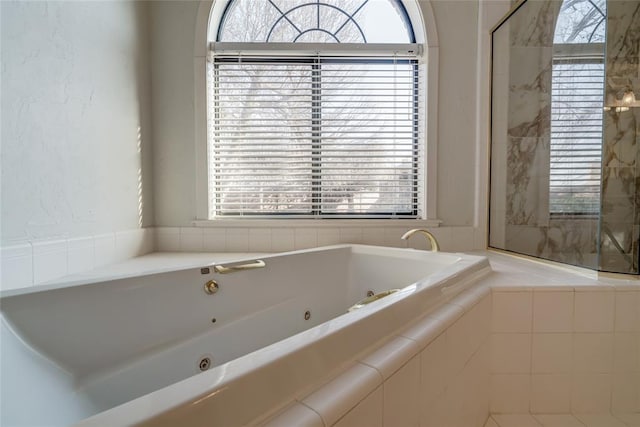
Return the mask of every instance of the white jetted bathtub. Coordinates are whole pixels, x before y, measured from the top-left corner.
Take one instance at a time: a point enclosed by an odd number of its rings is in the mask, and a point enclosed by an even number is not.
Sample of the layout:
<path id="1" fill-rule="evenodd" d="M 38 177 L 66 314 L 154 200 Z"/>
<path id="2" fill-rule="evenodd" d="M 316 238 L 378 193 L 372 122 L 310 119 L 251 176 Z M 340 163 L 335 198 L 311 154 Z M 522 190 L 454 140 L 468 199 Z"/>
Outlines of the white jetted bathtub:
<path id="1" fill-rule="evenodd" d="M 1 425 L 64 425 L 111 426 L 136 424 L 169 425 L 162 421 L 166 412 L 210 411 L 210 425 L 246 424 L 324 376 L 393 331 L 464 289 L 467 285 L 490 270 L 485 257 L 356 245 L 342 245 L 261 257 L 214 264 L 199 267 L 98 282 L 66 284 L 1 293 L 0 304 L 2 315 L 2 415 Z M 389 296 L 374 297 L 349 312 L 349 308 L 367 296 L 381 294 Z M 281 384 L 274 377 L 276 372 L 291 377 Z M 227 403 L 241 399 L 247 403 L 236 407 Z M 221 266 L 232 270 L 218 272 Z"/>

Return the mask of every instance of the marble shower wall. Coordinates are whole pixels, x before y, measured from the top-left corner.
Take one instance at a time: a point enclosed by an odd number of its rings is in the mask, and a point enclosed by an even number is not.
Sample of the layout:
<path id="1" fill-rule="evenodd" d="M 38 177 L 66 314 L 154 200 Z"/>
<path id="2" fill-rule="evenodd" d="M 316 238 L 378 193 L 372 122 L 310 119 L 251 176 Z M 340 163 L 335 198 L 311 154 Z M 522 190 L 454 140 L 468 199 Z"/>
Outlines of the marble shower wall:
<path id="1" fill-rule="evenodd" d="M 555 0 L 554 1 L 528 2 L 510 19 L 509 34 L 508 112 L 507 119 L 507 152 L 506 221 L 507 225 L 521 225 L 537 226 L 546 225 L 548 204 L 549 146 L 551 95 L 551 68 L 555 9 L 561 4 Z"/>
<path id="2" fill-rule="evenodd" d="M 605 113 L 604 122 L 605 131 L 604 135 L 601 206 L 602 218 L 599 269 L 607 271 L 638 273 L 640 230 L 640 102 L 636 102 L 635 106 L 626 111 L 616 111 L 614 107 Z M 636 99 L 640 101 L 640 3 L 636 0 L 617 0 L 608 2 L 606 58 L 606 82 L 605 97 L 607 105 L 614 106 L 619 103 L 625 91 L 634 90 Z"/>
<path id="3" fill-rule="evenodd" d="M 562 0 L 527 0 L 493 35 L 492 151 L 491 180 L 490 246 L 524 254 L 596 269 L 627 273 L 638 273 L 640 221 L 640 3 L 636 0 L 608 1 L 606 60 L 606 99 L 620 99 L 625 90 L 634 89 L 638 107 L 625 112 L 612 109 L 605 113 L 603 157 L 603 183 L 601 199 L 602 218 L 581 218 L 565 219 L 549 215 L 549 186 L 551 87 L 554 30 Z"/>
<path id="4" fill-rule="evenodd" d="M 596 219 L 570 220 L 554 219 L 549 216 L 549 180 L 553 43 L 556 19 L 562 4 L 561 0 L 527 1 L 494 35 L 494 66 L 492 136 L 492 173 L 491 246 L 546 259 L 594 268 L 597 266 L 597 247 L 596 242 L 598 226 Z M 502 205 L 502 210 L 493 208 Z"/>

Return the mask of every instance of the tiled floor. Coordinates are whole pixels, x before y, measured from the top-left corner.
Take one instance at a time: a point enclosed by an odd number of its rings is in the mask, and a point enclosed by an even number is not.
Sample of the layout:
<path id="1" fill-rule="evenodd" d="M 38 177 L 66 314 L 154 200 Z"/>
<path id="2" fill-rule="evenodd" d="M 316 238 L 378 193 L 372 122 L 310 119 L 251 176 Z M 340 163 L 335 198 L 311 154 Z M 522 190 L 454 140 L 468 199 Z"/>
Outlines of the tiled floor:
<path id="1" fill-rule="evenodd" d="M 529 414 L 494 414 L 489 417 L 484 427 L 640 427 L 640 413 L 611 416 L 611 414 L 537 414 L 533 415 Z"/>

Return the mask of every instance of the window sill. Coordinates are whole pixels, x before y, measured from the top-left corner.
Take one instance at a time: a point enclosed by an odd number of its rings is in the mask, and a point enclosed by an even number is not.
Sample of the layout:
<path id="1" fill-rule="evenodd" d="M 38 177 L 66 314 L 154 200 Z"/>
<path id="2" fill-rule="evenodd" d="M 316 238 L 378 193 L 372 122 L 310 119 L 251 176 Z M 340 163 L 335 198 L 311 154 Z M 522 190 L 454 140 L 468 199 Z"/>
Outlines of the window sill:
<path id="1" fill-rule="evenodd" d="M 224 219 L 200 220 L 196 220 L 192 222 L 192 226 L 205 228 L 210 227 L 222 227 L 251 228 L 255 227 L 276 228 L 280 227 L 291 228 L 301 228 L 305 227 L 322 228 L 349 227 L 411 227 L 415 228 L 420 227 L 439 227 L 442 221 L 435 219 L 295 219 L 285 218 L 263 219 L 239 218 L 222 218 Z"/>

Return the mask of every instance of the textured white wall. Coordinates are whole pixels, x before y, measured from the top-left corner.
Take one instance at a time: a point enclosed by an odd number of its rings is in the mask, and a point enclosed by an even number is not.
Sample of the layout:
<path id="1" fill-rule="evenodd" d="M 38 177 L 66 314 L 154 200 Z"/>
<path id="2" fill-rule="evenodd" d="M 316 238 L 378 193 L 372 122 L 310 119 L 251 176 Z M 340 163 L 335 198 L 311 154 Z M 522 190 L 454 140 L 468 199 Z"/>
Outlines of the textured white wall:
<path id="1" fill-rule="evenodd" d="M 190 225 L 196 214 L 196 157 L 194 87 L 194 42 L 196 19 L 199 1 L 157 1 L 151 3 L 151 28 L 152 50 L 151 58 L 153 98 L 154 172 L 155 225 L 176 226 Z"/>
<path id="2" fill-rule="evenodd" d="M 22 241 L 91 235 L 138 228 L 152 223 L 150 131 L 150 90 L 148 5 L 144 2 L 29 2 L 1 1 L 2 88 L 1 113 L 2 195 L 1 233 L 3 245 Z"/>
<path id="3" fill-rule="evenodd" d="M 156 222 L 157 226 L 188 226 L 196 215 L 195 173 L 196 155 L 194 99 L 194 40 L 196 19 L 199 1 L 163 1 L 153 3 L 151 7 L 153 48 L 152 55 L 154 111 L 154 127 L 155 185 L 154 189 Z M 438 216 L 447 226 L 473 226 L 476 210 L 476 171 L 478 166 L 476 156 L 478 145 L 476 127 L 478 52 L 478 0 L 452 1 L 436 0 L 432 2 L 440 44 L 440 62 L 438 164 Z"/>

